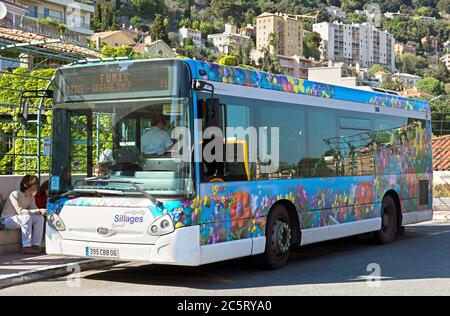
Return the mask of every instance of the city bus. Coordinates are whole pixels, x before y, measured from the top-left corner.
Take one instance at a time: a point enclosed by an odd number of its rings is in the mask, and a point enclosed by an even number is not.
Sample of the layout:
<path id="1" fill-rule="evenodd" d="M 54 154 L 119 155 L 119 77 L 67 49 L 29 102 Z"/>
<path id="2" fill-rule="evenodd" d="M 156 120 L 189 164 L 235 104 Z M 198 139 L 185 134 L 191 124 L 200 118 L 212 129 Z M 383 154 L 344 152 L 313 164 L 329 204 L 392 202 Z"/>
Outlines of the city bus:
<path id="1" fill-rule="evenodd" d="M 51 172 L 46 235 L 46 252 L 50 254 L 174 265 L 196 266 L 230 259 L 256 255 L 265 266 L 277 270 L 285 265 L 293 248 L 309 244 L 356 235 L 366 235 L 377 244 L 391 243 L 404 225 L 432 220 L 432 159 L 430 109 L 427 102 L 395 95 L 331 85 L 287 76 L 187 59 L 141 59 L 84 62 L 65 66 L 57 70 L 54 80 L 54 93 Z M 173 147 L 158 153 L 145 152 L 145 133 L 156 129 L 154 117 L 163 117 L 163 128 L 174 144 L 184 144 L 175 156 Z M 205 151 L 212 146 L 211 153 L 223 151 L 226 159 L 207 159 Z M 223 130 L 223 135 L 205 135 L 209 127 Z M 228 134 L 228 128 L 245 130 L 243 133 Z M 258 142 L 251 142 L 253 130 L 258 133 Z M 174 137 L 173 130 L 184 131 Z"/>

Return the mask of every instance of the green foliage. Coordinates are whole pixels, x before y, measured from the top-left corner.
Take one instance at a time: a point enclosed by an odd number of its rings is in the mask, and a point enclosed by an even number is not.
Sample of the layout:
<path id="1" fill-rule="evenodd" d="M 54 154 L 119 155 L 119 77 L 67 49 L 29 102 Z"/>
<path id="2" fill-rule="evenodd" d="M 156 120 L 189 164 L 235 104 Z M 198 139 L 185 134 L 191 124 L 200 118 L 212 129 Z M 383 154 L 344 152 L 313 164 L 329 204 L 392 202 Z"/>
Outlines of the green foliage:
<path id="1" fill-rule="evenodd" d="M 52 19 L 48 17 L 44 18 L 39 18 L 37 19 L 40 24 L 43 24 L 53 26 L 59 29 L 60 35 L 64 35 L 67 29 L 67 27 L 57 20 Z"/>
<path id="2" fill-rule="evenodd" d="M 450 134 L 450 95 L 444 95 L 439 98 L 433 98 L 430 103 L 431 111 L 431 116 L 433 135 L 440 136 L 447 134 Z"/>
<path id="3" fill-rule="evenodd" d="M 321 38 L 319 33 L 315 32 L 311 32 L 307 34 L 307 35 L 303 40 L 303 55 L 307 58 L 312 57 L 317 60 L 319 60 L 321 55 L 319 48 L 321 44 Z"/>
<path id="4" fill-rule="evenodd" d="M 219 19 L 224 22 L 238 23 L 238 22 L 243 20 L 244 6 L 242 1 L 238 0 L 211 0 L 211 7 L 213 11 L 215 16 Z"/>
<path id="5" fill-rule="evenodd" d="M 432 77 L 436 79 L 445 83 L 450 83 L 450 72 L 448 68 L 446 67 L 444 63 L 440 62 L 436 65 L 430 65 L 428 69 L 425 70 L 424 75 L 427 77 Z"/>
<path id="6" fill-rule="evenodd" d="M 129 46 L 124 45 L 119 47 L 113 47 L 106 45 L 105 44 L 102 48 L 102 58 L 121 57 L 128 57 L 133 52 L 133 48 Z"/>
<path id="7" fill-rule="evenodd" d="M 421 79 L 417 84 L 417 88 L 432 95 L 437 95 L 444 94 L 445 92 L 445 88 L 444 83 L 432 77 L 428 77 Z"/>
<path id="8" fill-rule="evenodd" d="M 141 14 L 148 17 L 154 18 L 158 14 L 165 14 L 167 10 L 164 0 L 131 0 L 131 2 L 134 8 Z"/>
<path id="9" fill-rule="evenodd" d="M 405 90 L 405 88 L 404 84 L 400 81 L 396 79 L 389 79 L 385 81 L 380 85 L 380 88 L 387 90 L 394 91 L 401 91 Z"/>
<path id="10" fill-rule="evenodd" d="M 450 14 L 450 0 L 440 0 L 437 4 L 437 8 L 439 12 L 444 12 L 448 14 Z"/>
<path id="11" fill-rule="evenodd" d="M 25 169 L 35 173 L 37 166 L 37 160 L 32 158 L 27 159 L 26 164 L 22 155 L 26 153 L 29 157 L 37 154 L 37 141 L 26 141 L 26 150 L 24 147 L 24 136 L 31 137 L 36 137 L 37 133 L 36 124 L 28 124 L 25 129 L 22 129 L 18 119 L 19 111 L 18 107 L 20 99 L 20 90 L 33 90 L 37 89 L 42 90 L 46 88 L 55 71 L 54 69 L 47 69 L 37 70 L 30 72 L 23 68 L 17 68 L 10 74 L 3 74 L 0 78 L 0 86 L 19 90 L 19 91 L 7 90 L 0 90 L 0 102 L 2 105 L 0 108 L 0 114 L 11 117 L 11 122 L 5 121 L 0 122 L 0 132 L 5 135 L 16 135 L 16 139 L 14 145 L 8 152 L 4 152 L 5 147 L 0 147 L 0 173 L 10 169 L 21 170 Z M 51 112 L 48 110 L 42 120 L 41 135 L 42 139 L 51 135 Z M 31 107 L 37 107 L 42 99 L 31 99 L 29 104 L 30 108 L 29 114 L 34 115 L 38 112 Z M 49 158 L 41 156 L 41 170 L 45 171 L 49 169 Z M 52 108 L 52 101 L 48 98 L 44 104 L 44 108 Z M 26 77 L 29 75 L 33 76 L 36 78 Z M 43 145 L 41 141 L 41 150 L 43 149 Z M 13 156 L 10 154 L 16 154 L 19 156 Z M 25 172 L 17 172 L 20 174 Z"/>
<path id="12" fill-rule="evenodd" d="M 376 73 L 377 72 L 382 71 L 388 73 L 388 70 L 384 67 L 378 64 L 373 64 L 368 70 L 369 73 L 372 74 Z"/>
<path id="13" fill-rule="evenodd" d="M 450 184 L 442 184 L 438 185 L 434 185 L 433 190 L 433 197 L 436 198 L 449 198 L 450 196 Z"/>
<path id="14" fill-rule="evenodd" d="M 218 60 L 218 64 L 222 65 L 231 66 L 237 66 L 238 62 L 237 63 L 237 58 L 234 56 L 223 56 Z"/>
<path id="15" fill-rule="evenodd" d="M 420 43 L 422 38 L 428 36 L 433 36 L 437 37 L 439 47 L 449 38 L 450 32 L 450 21 L 437 19 L 435 20 L 428 20 L 414 19 L 407 17 L 399 17 L 391 20 L 386 20 L 383 25 L 383 29 L 386 29 L 389 33 L 393 35 L 397 42 L 405 43 L 409 41 Z"/>
<path id="16" fill-rule="evenodd" d="M 169 43 L 168 33 L 167 32 L 166 28 L 165 21 L 162 15 L 158 14 L 155 17 L 154 21 L 150 29 L 150 34 L 153 41 L 159 40 L 163 40 L 164 42 Z"/>
<path id="17" fill-rule="evenodd" d="M 130 24 L 135 28 L 139 30 L 143 30 L 144 25 L 140 17 L 138 16 L 133 16 L 130 20 Z"/>
<path id="18" fill-rule="evenodd" d="M 101 2 L 97 1 L 95 5 L 95 9 L 91 19 L 91 24 L 95 32 L 102 32 L 110 30 L 117 30 L 118 24 L 115 1 L 112 0 L 110 1 Z"/>
<path id="19" fill-rule="evenodd" d="M 253 41 L 249 40 L 243 40 L 237 43 L 234 43 L 231 54 L 232 55 L 236 57 L 236 64 L 242 64 L 252 66 L 253 62 L 251 58 L 251 53 L 254 48 L 254 44 Z"/>

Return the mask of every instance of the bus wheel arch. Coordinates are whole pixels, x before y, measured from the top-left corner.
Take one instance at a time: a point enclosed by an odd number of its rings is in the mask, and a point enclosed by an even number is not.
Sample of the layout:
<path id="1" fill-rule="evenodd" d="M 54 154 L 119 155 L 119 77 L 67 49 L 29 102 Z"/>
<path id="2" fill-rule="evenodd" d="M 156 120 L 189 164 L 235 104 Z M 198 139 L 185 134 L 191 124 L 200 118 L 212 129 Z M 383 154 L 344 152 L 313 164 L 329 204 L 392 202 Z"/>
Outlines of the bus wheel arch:
<path id="1" fill-rule="evenodd" d="M 380 230 L 374 232 L 372 238 L 371 237 L 373 243 L 381 245 L 388 244 L 394 241 L 396 235 L 401 225 L 401 214 L 400 201 L 398 196 L 396 192 L 392 190 L 386 192 L 382 199 L 381 208 L 381 212 L 380 216 L 382 221 Z"/>
<path id="2" fill-rule="evenodd" d="M 400 229 L 402 225 L 403 218 L 401 204 L 400 202 L 400 198 L 397 192 L 396 191 L 391 189 L 392 190 L 388 190 L 383 197 L 383 198 L 387 195 L 391 196 L 394 200 L 396 206 L 397 216 L 397 229 Z"/>
<path id="3" fill-rule="evenodd" d="M 263 255 L 265 266 L 270 269 L 278 269 L 283 267 L 287 262 L 289 256 L 289 252 L 293 245 L 298 241 L 299 244 L 300 233 L 298 216 L 294 206 L 288 201 L 277 201 L 271 208 L 267 215 L 266 230 L 265 234 L 266 238 L 266 242 L 265 251 Z"/>

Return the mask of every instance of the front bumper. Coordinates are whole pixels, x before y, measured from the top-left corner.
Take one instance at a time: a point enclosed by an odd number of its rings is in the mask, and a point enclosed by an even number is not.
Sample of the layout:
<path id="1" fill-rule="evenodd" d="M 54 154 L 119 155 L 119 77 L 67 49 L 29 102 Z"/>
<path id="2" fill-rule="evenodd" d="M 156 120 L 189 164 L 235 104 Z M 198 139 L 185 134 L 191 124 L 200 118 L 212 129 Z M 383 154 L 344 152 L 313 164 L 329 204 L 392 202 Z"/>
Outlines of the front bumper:
<path id="1" fill-rule="evenodd" d="M 101 259 L 104 260 L 135 261 L 143 261 L 156 264 L 195 266 L 200 265 L 200 257 L 201 252 L 200 248 L 199 231 L 199 226 L 191 226 L 177 229 L 172 233 L 158 238 L 155 244 L 151 245 L 143 244 L 128 244 L 104 242 L 94 242 L 62 239 L 59 233 L 47 225 L 46 234 L 46 248 L 47 254 Z M 97 257 L 86 256 L 86 247 L 119 249 L 119 258 Z"/>

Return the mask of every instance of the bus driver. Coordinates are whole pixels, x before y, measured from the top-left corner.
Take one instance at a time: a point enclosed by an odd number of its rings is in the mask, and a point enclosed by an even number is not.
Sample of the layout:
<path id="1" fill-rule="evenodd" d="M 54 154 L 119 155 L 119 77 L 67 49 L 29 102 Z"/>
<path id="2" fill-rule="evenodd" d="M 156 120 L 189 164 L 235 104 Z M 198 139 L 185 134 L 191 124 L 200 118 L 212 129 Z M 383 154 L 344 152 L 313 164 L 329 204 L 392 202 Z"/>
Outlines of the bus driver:
<path id="1" fill-rule="evenodd" d="M 141 138 L 141 151 L 143 154 L 156 155 L 164 155 L 165 152 L 169 150 L 173 143 L 168 132 L 164 130 L 165 125 L 166 123 L 163 115 L 159 114 L 154 114 L 151 119 L 151 123 L 152 127 L 148 130 L 145 131 Z"/>

